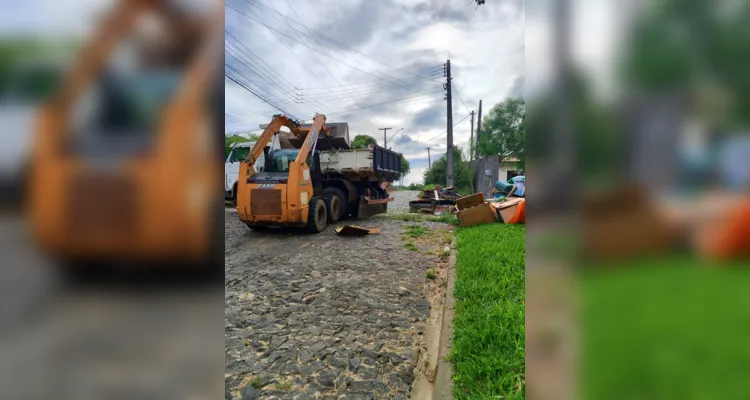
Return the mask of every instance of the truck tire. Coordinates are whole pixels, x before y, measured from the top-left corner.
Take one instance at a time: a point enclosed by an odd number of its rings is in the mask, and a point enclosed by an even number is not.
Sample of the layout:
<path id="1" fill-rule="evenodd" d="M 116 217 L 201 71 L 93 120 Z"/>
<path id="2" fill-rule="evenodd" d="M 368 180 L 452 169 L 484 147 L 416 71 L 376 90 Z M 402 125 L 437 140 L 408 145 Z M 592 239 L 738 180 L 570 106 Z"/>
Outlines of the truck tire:
<path id="1" fill-rule="evenodd" d="M 343 191 L 335 187 L 327 187 L 321 192 L 326 200 L 326 205 L 328 212 L 328 223 L 336 223 L 346 215 L 347 207 L 346 199 Z"/>
<path id="2" fill-rule="evenodd" d="M 307 226 L 307 230 L 312 233 L 319 233 L 326 229 L 328 217 L 325 202 L 320 198 L 317 197 L 312 199 L 309 204 L 309 212 Z"/>

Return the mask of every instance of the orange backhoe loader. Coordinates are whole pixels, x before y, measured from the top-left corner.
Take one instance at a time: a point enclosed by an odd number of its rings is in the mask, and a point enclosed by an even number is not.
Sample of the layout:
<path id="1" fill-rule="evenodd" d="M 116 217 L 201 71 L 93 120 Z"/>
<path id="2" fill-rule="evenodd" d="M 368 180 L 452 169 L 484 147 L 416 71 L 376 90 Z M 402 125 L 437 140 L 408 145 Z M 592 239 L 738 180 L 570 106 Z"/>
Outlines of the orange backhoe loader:
<path id="1" fill-rule="evenodd" d="M 378 146 L 372 146 L 367 149 L 348 149 L 348 142 L 343 148 L 320 150 L 322 144 L 337 140 L 331 132 L 332 126 L 345 124 L 340 123 L 327 126 L 325 116 L 317 113 L 311 126 L 304 126 L 284 115 L 275 115 L 240 166 L 237 194 L 237 213 L 240 219 L 253 229 L 261 229 L 273 226 L 305 227 L 314 234 L 323 231 L 329 223 L 334 223 L 346 217 L 363 217 L 387 212 L 387 203 L 393 200 L 384 189 L 382 183 L 395 180 L 400 174 L 402 155 Z M 266 144 L 280 132 L 282 127 L 286 127 L 299 145 L 292 148 L 274 150 Z M 264 154 L 265 166 L 260 173 L 253 165 Z"/>
<path id="2" fill-rule="evenodd" d="M 288 226 L 305 227 L 314 232 L 320 232 L 326 227 L 327 215 L 326 205 L 321 197 L 315 197 L 310 168 L 306 160 L 319 134 L 328 134 L 328 129 L 325 124 L 326 116 L 317 114 L 311 127 L 306 129 L 300 127 L 299 123 L 285 116 L 275 115 L 260 137 L 248 156 L 248 161 L 241 163 L 238 183 L 237 206 L 240 219 L 256 227 L 275 223 Z M 287 127 L 294 135 L 304 138 L 303 144 L 295 159 L 288 163 L 288 173 L 260 183 L 252 179 L 256 174 L 254 167 L 255 162 L 272 137 L 280 131 L 281 127 Z M 272 218 L 261 218 L 268 215 Z"/>
<path id="3" fill-rule="evenodd" d="M 66 77 L 61 92 L 40 110 L 35 133 L 29 191 L 29 215 L 37 244 L 63 266 L 77 268 L 114 261 L 137 265 L 184 265 L 223 268 L 223 209 L 216 193 L 220 186 L 223 150 L 217 139 L 223 130 L 223 79 L 219 80 L 223 58 L 223 2 L 215 2 L 212 9 L 198 12 L 176 9 L 173 2 L 157 0 L 122 0 L 105 19 Z M 156 21 L 165 29 L 145 31 L 145 26 Z"/>

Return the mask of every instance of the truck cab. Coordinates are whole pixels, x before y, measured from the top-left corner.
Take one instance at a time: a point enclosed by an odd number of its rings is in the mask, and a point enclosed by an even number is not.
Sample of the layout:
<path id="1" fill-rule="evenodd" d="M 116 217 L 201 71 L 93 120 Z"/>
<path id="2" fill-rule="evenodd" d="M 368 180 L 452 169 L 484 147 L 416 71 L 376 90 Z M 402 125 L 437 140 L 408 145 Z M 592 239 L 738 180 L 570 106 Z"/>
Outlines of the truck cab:
<path id="1" fill-rule="evenodd" d="M 0 192 L 8 191 L 12 198 L 20 198 L 29 167 L 36 108 L 39 103 L 49 98 L 59 84 L 62 76 L 63 66 L 62 62 L 42 60 L 32 63 L 20 62 L 12 67 L 12 71 L 7 85 L 0 86 L 0 125 L 2 129 L 0 136 Z"/>
<path id="2" fill-rule="evenodd" d="M 230 199 L 236 203 L 237 184 L 239 176 L 239 171 L 240 165 L 247 157 L 256 142 L 241 142 L 239 143 L 233 143 L 225 161 L 225 180 L 224 197 L 226 201 Z M 267 145 L 263 153 L 254 166 L 255 172 L 263 172 L 265 163 L 265 156 L 271 149 L 278 148 L 278 143 L 274 144 L 272 143 Z"/>

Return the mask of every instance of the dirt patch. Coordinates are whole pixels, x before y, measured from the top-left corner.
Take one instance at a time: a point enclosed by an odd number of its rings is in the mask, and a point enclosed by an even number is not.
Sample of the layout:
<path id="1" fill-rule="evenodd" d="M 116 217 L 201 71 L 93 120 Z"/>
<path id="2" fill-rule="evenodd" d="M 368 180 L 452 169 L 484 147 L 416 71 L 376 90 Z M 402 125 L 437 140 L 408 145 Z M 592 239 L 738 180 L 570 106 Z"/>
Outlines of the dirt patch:
<path id="1" fill-rule="evenodd" d="M 413 243 L 415 247 L 424 252 L 433 265 L 426 270 L 424 290 L 431 307 L 431 313 L 425 324 L 424 334 L 419 344 L 415 374 L 416 378 L 412 388 L 411 399 L 432 399 L 439 361 L 441 332 L 444 305 L 448 280 L 450 251 L 453 238 L 453 231 L 451 226 L 447 225 L 431 230 L 426 223 L 406 225 L 402 234 L 402 240 L 408 243 Z"/>

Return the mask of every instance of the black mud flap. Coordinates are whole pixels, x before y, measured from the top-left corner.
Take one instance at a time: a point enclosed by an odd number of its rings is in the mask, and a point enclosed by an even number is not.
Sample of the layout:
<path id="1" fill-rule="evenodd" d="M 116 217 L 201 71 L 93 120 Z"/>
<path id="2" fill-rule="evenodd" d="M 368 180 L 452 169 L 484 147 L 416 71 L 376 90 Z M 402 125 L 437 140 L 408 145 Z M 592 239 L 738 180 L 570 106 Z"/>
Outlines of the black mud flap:
<path id="1" fill-rule="evenodd" d="M 387 213 L 387 202 L 381 203 L 370 204 L 365 198 L 361 198 L 359 204 L 358 218 L 363 219 L 371 217 L 375 215 Z"/>

